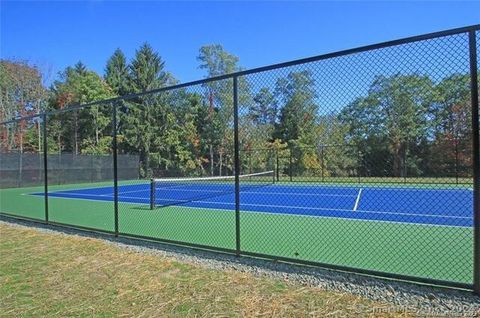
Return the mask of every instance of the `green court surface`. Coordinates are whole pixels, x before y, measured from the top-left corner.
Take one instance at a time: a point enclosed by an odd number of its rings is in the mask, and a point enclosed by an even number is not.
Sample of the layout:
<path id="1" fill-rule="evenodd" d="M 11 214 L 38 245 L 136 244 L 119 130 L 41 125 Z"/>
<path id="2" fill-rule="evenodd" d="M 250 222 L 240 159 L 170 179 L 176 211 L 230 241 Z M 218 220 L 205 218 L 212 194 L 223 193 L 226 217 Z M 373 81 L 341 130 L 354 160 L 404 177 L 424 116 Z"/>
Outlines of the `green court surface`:
<path id="1" fill-rule="evenodd" d="M 314 217 L 301 215 L 248 212 L 243 211 L 240 215 L 240 238 L 242 251 L 350 267 L 458 283 L 471 284 L 473 279 L 473 229 L 469 227 L 462 227 L 407 223 L 384 222 L 328 217 Z M 235 250 L 235 211 L 227 210 L 180 206 L 173 206 L 150 210 L 147 204 L 119 202 L 119 233 L 127 234 Z M 107 231 L 114 231 L 114 207 L 112 201 L 102 201 L 53 197 L 49 197 L 49 220 L 54 222 L 97 229 Z M 29 194 L 43 191 L 43 187 L 0 189 L 0 212 L 11 215 L 45 220 L 44 197 Z M 112 182 L 89 184 L 50 186 L 49 191 L 112 186 Z M 121 184 L 136 184 L 138 180 Z"/>

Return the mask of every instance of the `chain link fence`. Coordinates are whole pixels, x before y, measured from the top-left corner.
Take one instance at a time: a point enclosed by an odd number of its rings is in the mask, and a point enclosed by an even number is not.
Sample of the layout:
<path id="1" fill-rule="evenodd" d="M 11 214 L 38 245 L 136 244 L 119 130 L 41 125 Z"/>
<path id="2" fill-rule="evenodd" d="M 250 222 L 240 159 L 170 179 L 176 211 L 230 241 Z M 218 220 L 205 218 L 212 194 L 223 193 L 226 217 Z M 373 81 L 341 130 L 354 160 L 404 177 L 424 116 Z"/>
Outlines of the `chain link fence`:
<path id="1" fill-rule="evenodd" d="M 480 233 L 478 109 L 478 71 L 479 26 L 473 26 L 354 49 L 173 86 L 84 105 L 68 105 L 62 110 L 8 121 L 0 124 L 0 212 L 5 215 L 127 236 L 161 241 L 245 255 L 318 266 L 392 278 L 472 289 L 480 293 Z"/>

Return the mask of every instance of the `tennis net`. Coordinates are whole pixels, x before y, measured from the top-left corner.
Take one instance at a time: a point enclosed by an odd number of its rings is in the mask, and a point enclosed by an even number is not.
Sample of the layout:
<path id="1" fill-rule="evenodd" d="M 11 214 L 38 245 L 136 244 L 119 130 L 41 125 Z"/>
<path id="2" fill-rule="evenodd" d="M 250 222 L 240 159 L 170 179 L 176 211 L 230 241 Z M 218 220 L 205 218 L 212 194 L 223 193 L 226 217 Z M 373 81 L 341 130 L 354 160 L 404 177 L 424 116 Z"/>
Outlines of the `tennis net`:
<path id="1" fill-rule="evenodd" d="M 156 178 L 151 179 L 150 188 L 150 208 L 153 209 L 157 207 L 161 207 L 182 204 L 203 199 L 221 196 L 231 193 L 235 193 L 235 175 L 229 176 L 217 176 L 189 178 Z M 241 175 L 239 177 L 239 191 L 244 191 L 253 188 L 266 186 L 275 183 L 275 177 L 274 170 Z"/>

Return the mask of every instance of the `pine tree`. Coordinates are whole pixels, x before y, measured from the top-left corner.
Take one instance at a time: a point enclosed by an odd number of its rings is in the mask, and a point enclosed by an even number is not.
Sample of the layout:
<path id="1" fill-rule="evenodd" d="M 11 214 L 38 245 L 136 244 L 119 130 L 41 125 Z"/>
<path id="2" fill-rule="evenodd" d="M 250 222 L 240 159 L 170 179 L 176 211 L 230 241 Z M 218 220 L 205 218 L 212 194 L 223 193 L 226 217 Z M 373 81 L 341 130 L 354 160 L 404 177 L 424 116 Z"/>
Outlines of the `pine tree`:
<path id="1" fill-rule="evenodd" d="M 85 64 L 82 64 L 84 63 L 80 61 L 76 63 L 74 67 L 74 71 L 79 75 L 84 76 L 82 75 L 86 75 L 87 71 L 87 69 Z"/>
<path id="2" fill-rule="evenodd" d="M 130 85 L 134 93 L 138 93 L 159 88 L 165 85 L 168 77 L 164 70 L 164 63 L 158 53 L 157 54 L 148 43 L 144 43 L 136 53 L 135 57 L 130 66 Z"/>
<path id="3" fill-rule="evenodd" d="M 116 95 L 121 96 L 128 94 L 129 90 L 128 80 L 129 81 L 128 67 L 125 55 L 120 49 L 116 49 L 112 56 L 108 59 L 105 71 L 105 75 L 104 77 L 107 84 L 111 87 L 113 91 Z"/>
<path id="4" fill-rule="evenodd" d="M 122 108 L 120 113 L 121 119 L 122 134 L 125 138 L 125 143 L 133 150 L 139 154 L 142 167 L 142 177 L 151 176 L 153 163 L 150 162 L 153 154 L 157 161 L 154 163 L 157 167 L 165 162 L 165 149 L 169 147 L 168 142 L 165 142 L 164 137 L 170 126 L 172 121 L 171 110 L 167 102 L 167 97 L 169 93 L 161 94 L 150 94 L 138 97 L 133 99 L 126 104 L 126 108 Z M 129 86 L 132 93 L 140 93 L 165 86 L 168 82 L 171 76 L 164 71 L 164 63 L 158 53 L 146 42 L 136 52 L 135 57 L 129 66 Z"/>

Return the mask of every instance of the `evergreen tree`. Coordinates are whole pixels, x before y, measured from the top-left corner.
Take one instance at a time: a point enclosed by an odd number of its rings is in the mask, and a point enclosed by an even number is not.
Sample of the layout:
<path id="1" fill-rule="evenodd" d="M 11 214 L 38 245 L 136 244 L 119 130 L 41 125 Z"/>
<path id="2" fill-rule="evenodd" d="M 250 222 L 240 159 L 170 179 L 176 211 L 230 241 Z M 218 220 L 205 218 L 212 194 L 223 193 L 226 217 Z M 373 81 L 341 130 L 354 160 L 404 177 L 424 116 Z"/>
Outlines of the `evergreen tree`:
<path id="1" fill-rule="evenodd" d="M 170 128 L 175 119 L 167 102 L 169 93 L 161 93 L 159 94 L 150 94 L 138 97 L 128 101 L 120 114 L 121 122 L 121 133 L 125 140 L 127 147 L 133 151 L 138 152 L 142 167 L 142 177 L 153 175 L 153 166 L 157 169 L 163 165 L 164 167 L 169 164 L 166 161 L 165 152 L 169 147 L 164 138 L 166 133 Z M 135 93 L 139 93 L 159 88 L 165 85 L 169 79 L 169 75 L 164 70 L 164 63 L 158 53 L 154 51 L 148 43 L 145 43 L 137 50 L 134 58 L 129 67 L 129 86 L 131 91 Z M 152 156 L 157 160 L 153 163 L 150 162 Z"/>
<path id="2" fill-rule="evenodd" d="M 130 87 L 134 93 L 138 93 L 147 91 L 162 87 L 166 84 L 168 77 L 164 70 L 164 63 L 158 53 L 157 54 L 148 43 L 144 43 L 136 52 L 135 57 L 132 61 L 129 67 L 130 71 Z"/>
<path id="3" fill-rule="evenodd" d="M 129 90 L 129 78 L 128 67 L 125 55 L 123 53 L 120 49 L 116 49 L 113 55 L 109 59 L 106 66 L 105 71 L 105 75 L 104 77 L 107 84 L 111 87 L 113 91 L 116 95 L 121 96 L 128 94 Z"/>
<path id="4" fill-rule="evenodd" d="M 80 61 L 76 63 L 74 67 L 74 71 L 81 76 L 83 76 L 87 74 L 87 68 L 85 64 L 82 64 L 84 63 Z"/>

